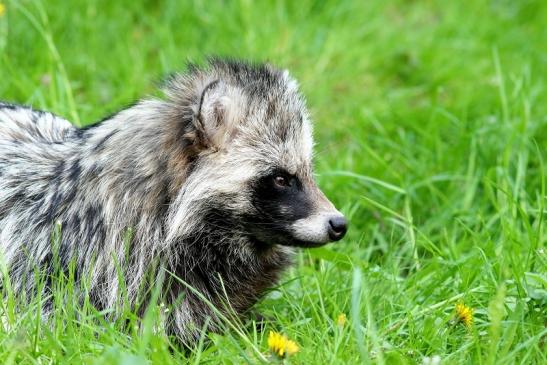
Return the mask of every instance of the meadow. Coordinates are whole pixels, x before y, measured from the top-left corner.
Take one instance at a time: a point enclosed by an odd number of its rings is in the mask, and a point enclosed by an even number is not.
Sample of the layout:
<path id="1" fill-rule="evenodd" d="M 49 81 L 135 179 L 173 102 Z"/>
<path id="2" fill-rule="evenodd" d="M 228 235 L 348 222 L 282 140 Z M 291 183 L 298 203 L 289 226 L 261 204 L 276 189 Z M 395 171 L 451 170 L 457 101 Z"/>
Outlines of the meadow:
<path id="1" fill-rule="evenodd" d="M 322 189 L 349 218 L 351 226 L 345 240 L 317 249 L 301 250 L 296 265 L 256 307 L 267 319 L 263 329 L 254 322 L 232 323 L 224 334 L 209 334 L 191 352 L 179 348 L 157 328 L 159 309 L 148 311 L 142 323 L 129 311 L 124 321 L 111 322 L 88 304 L 57 300 L 54 315 L 45 322 L 40 318 L 39 298 L 26 305 L 3 284 L 0 335 L 0 362 L 4 364 L 173 364 L 177 363 L 408 364 L 547 364 L 547 218 L 547 52 L 547 3 L 541 0 L 455 1 L 195 1 L 11 0 L 0 5 L 0 99 L 54 112 L 83 127 L 147 95 L 151 95 L 167 74 L 185 69 L 187 61 L 203 62 L 209 54 L 269 62 L 288 69 L 299 80 L 315 123 L 317 178 Z M 267 342 L 269 331 L 281 332 L 298 345 L 299 352 L 281 359 L 272 353 Z M 60 297 L 74 288 L 70 277 L 60 277 L 53 294 Z"/>

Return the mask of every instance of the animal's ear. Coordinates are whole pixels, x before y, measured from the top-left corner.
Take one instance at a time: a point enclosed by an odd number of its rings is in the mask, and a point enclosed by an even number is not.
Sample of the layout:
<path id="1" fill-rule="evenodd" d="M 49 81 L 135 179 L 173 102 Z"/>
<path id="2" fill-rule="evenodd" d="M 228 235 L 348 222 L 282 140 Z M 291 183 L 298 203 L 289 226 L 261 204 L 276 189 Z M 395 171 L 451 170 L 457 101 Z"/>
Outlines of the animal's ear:
<path id="1" fill-rule="evenodd" d="M 245 102 L 244 97 L 240 90 L 219 80 L 215 80 L 206 85 L 202 90 L 199 102 L 199 106 L 195 112 L 194 121 L 194 125 L 198 133 L 198 137 L 203 145 L 217 149 L 221 149 L 227 145 L 234 136 L 237 131 L 237 125 L 243 118 L 245 111 Z"/>

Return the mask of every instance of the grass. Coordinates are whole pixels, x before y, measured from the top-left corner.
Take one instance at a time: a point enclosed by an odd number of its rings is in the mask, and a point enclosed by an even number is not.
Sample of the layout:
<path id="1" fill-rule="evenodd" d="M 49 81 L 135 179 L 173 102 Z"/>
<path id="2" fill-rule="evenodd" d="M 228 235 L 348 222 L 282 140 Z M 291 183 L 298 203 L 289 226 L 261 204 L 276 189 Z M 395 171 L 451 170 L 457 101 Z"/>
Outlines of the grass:
<path id="1" fill-rule="evenodd" d="M 225 335 L 214 335 L 188 354 L 176 348 L 156 329 L 158 310 L 149 310 L 139 333 L 134 316 L 127 312 L 129 329 L 121 322 L 110 322 L 89 306 L 59 301 L 48 324 L 40 320 L 39 298 L 21 307 L 4 284 L 3 323 L 0 333 L 0 358 L 5 363 L 94 363 L 98 364 L 245 363 L 275 362 L 267 348 L 268 330 L 277 330 L 298 343 L 301 351 L 283 361 L 296 364 L 348 363 L 421 364 L 438 355 L 443 364 L 469 363 L 478 364 L 547 363 L 547 257 L 546 252 L 547 100 L 544 46 L 547 42 L 547 4 L 541 0 L 509 1 L 365 1 L 231 2 L 19 0 L 6 2 L 6 13 L 0 17 L 0 98 L 53 111 L 83 126 L 151 92 L 168 72 L 183 69 L 186 60 L 201 61 L 209 53 L 269 61 L 288 68 L 300 81 L 316 123 L 318 181 L 326 193 L 349 216 L 352 226 L 344 242 L 300 253 L 297 266 L 285 275 L 281 284 L 256 306 L 269 320 L 263 332 L 250 325 L 235 324 Z M 469 328 L 454 319 L 457 302 L 472 307 L 474 323 Z M 59 278 L 56 294 L 72 290 L 71 278 Z M 348 319 L 343 326 L 336 323 L 342 312 Z"/>

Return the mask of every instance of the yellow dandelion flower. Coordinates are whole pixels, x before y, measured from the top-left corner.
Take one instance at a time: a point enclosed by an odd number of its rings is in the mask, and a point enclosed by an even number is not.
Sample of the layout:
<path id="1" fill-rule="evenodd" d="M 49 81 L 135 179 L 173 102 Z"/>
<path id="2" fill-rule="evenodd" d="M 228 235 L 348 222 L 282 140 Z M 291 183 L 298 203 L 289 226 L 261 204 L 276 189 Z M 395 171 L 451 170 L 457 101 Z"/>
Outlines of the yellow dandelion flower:
<path id="1" fill-rule="evenodd" d="M 0 2 L 0 17 L 4 15 L 6 11 L 6 7 L 5 4 Z"/>
<path id="2" fill-rule="evenodd" d="M 276 332 L 270 331 L 268 338 L 268 346 L 272 352 L 276 354 L 280 357 L 284 357 L 285 355 L 289 356 L 299 351 L 298 345 L 293 341 L 288 339 L 287 337 Z"/>
<path id="3" fill-rule="evenodd" d="M 336 322 L 339 327 L 344 327 L 347 321 L 347 318 L 345 313 L 342 313 L 338 315 Z"/>
<path id="4" fill-rule="evenodd" d="M 469 307 L 462 303 L 457 303 L 456 306 L 456 311 L 457 319 L 464 324 L 468 328 L 472 326 L 473 322 L 473 309 Z"/>

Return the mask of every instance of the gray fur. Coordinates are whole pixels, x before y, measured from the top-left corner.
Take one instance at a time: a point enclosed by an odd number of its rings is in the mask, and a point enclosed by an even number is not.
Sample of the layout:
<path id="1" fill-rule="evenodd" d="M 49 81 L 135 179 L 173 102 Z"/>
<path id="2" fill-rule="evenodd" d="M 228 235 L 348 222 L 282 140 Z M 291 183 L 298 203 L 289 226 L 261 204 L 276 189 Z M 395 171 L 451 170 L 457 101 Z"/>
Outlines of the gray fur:
<path id="1" fill-rule="evenodd" d="M 295 81 L 285 72 L 266 65 L 252 65 L 233 61 L 211 60 L 206 68 L 191 66 L 187 73 L 174 76 L 166 85 L 163 99 L 146 99 L 89 128 L 77 129 L 61 117 L 23 107 L 0 103 L 0 248 L 16 291 L 32 293 L 36 289 L 32 273 L 36 267 L 49 270 L 53 264 L 51 234 L 56 221 L 63 228 L 58 255 L 63 268 L 74 259 L 78 279 L 89 278 L 89 295 L 97 308 L 114 308 L 121 297 L 116 262 L 123 270 L 129 303 L 146 302 L 140 295 L 144 278 L 148 274 L 157 279 L 166 272 L 173 273 L 202 293 L 225 314 L 224 295 L 236 314 L 243 314 L 277 281 L 282 270 L 290 264 L 294 249 L 288 241 L 277 244 L 276 230 L 254 219 L 259 215 L 275 217 L 253 203 L 253 181 L 279 166 L 301 181 L 307 204 L 297 223 L 286 222 L 279 226 L 300 239 L 310 237 L 310 246 L 327 243 L 324 228 L 311 228 L 309 223 L 326 214 L 339 214 L 314 183 L 311 163 L 313 143 L 308 115 Z M 209 307 L 177 280 L 164 280 L 161 295 L 166 304 L 174 305 L 167 320 L 168 331 L 187 343 L 194 342 L 207 317 L 212 318 L 211 329 L 218 329 L 217 319 Z M 128 228 L 132 231 L 129 247 L 125 246 Z M 280 214 L 294 207 L 277 207 Z"/>

